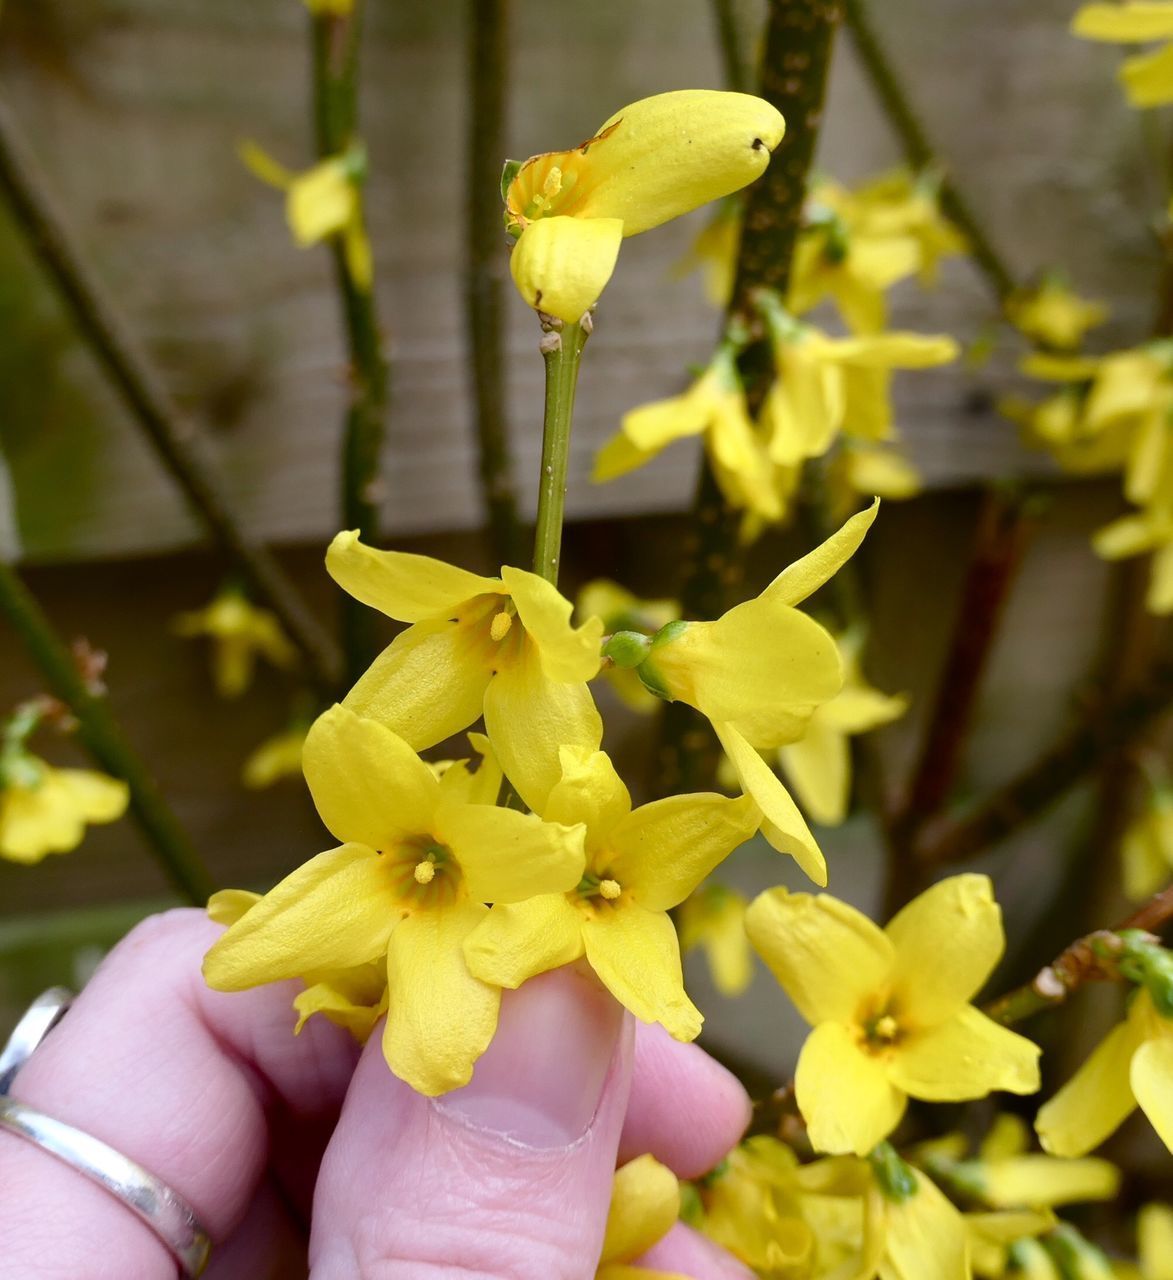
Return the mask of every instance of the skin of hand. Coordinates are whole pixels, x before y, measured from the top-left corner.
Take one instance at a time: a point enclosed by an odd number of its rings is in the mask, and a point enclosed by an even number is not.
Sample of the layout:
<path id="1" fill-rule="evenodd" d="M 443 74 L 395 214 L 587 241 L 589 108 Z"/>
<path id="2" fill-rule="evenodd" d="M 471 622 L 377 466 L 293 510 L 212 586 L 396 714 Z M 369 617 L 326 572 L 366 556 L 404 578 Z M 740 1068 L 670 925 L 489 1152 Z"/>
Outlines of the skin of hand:
<path id="1" fill-rule="evenodd" d="M 572 968 L 543 975 L 503 998 L 500 1029 L 469 1085 L 438 1100 L 421 1097 L 393 1076 L 382 1059 L 378 1028 L 363 1051 L 340 1029 L 318 1018 L 293 1038 L 292 983 L 227 996 L 205 988 L 199 962 L 221 929 L 196 910 L 153 916 L 113 949 L 67 1015 L 18 1074 L 12 1096 L 98 1137 L 155 1173 L 191 1204 L 214 1240 L 208 1280 L 491 1280 L 592 1280 L 599 1254 L 615 1164 L 649 1151 L 683 1177 L 696 1176 L 718 1163 L 749 1121 L 749 1101 L 736 1079 L 695 1046 L 673 1042 L 660 1028 L 637 1024 L 586 974 Z M 0 1252 L 7 1280 L 174 1280 L 177 1266 L 153 1233 L 111 1195 L 23 1139 L 0 1131 Z M 703 1280 L 744 1280 L 750 1273 L 681 1223 L 646 1258 L 647 1265 Z"/>

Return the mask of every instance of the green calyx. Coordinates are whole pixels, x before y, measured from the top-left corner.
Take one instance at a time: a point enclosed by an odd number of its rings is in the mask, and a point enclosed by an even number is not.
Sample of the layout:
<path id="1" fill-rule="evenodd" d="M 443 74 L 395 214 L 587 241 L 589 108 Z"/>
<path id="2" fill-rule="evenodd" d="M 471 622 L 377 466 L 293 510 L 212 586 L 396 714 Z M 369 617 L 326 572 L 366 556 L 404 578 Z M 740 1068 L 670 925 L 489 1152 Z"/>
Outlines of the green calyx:
<path id="1" fill-rule="evenodd" d="M 647 658 L 652 648 L 652 639 L 648 635 L 632 630 L 620 630 L 612 634 L 602 648 L 603 656 L 610 659 L 615 666 L 625 669 L 638 668 Z"/>
<path id="2" fill-rule="evenodd" d="M 918 1188 L 915 1172 L 898 1154 L 889 1142 L 885 1141 L 877 1145 L 868 1157 L 874 1176 L 881 1192 L 887 1199 L 896 1203 L 903 1203 L 917 1194 Z"/>
<path id="3" fill-rule="evenodd" d="M 1173 953 L 1165 949 L 1150 935 L 1139 930 L 1124 930 L 1118 936 L 1121 948 L 1116 957 L 1117 968 L 1125 978 L 1147 990 L 1158 1013 L 1166 1018 L 1173 1019 Z"/>
<path id="4" fill-rule="evenodd" d="M 523 166 L 524 161 L 506 159 L 504 163 L 500 181 L 500 191 L 503 202 L 508 203 L 508 191 L 518 173 Z"/>

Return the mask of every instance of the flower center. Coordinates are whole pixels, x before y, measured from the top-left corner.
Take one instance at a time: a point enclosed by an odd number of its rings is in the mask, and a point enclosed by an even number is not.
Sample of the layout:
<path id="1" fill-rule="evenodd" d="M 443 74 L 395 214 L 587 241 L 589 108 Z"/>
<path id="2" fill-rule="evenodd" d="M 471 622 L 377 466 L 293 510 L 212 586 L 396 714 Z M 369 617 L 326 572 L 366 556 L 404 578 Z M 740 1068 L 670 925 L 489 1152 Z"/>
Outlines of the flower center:
<path id="1" fill-rule="evenodd" d="M 441 906 L 455 901 L 461 891 L 463 877 L 459 864 L 448 848 L 430 835 L 420 835 L 406 840 L 399 846 L 384 853 L 396 895 L 405 905 L 424 908 Z"/>
<path id="2" fill-rule="evenodd" d="M 882 1051 L 896 1044 L 903 1037 L 903 1029 L 899 1021 L 890 1008 L 884 1007 L 878 1012 L 862 1020 L 862 1027 L 864 1038 L 864 1047 L 873 1052 Z"/>

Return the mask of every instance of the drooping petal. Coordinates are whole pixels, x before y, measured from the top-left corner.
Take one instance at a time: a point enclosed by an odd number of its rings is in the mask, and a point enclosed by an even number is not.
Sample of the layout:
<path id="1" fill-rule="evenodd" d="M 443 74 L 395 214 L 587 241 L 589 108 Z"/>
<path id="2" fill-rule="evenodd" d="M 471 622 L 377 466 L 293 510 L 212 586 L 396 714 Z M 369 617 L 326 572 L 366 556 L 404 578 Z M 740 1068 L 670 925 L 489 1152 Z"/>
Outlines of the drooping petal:
<path id="1" fill-rule="evenodd" d="M 1131 1088 L 1137 1102 L 1168 1149 L 1173 1153 L 1173 1023 L 1169 1023 L 1170 1029 L 1167 1034 L 1148 1040 L 1138 1048 L 1131 1061 L 1130 1074 Z"/>
<path id="2" fill-rule="evenodd" d="M 1138 43 L 1161 39 L 1173 39 L 1173 10 L 1165 0 L 1135 0 L 1131 3 L 1089 3 L 1077 10 L 1070 29 L 1074 35 L 1087 39 L 1117 43 Z"/>
<path id="3" fill-rule="evenodd" d="M 70 795 L 58 785 L 51 772 L 36 787 L 8 786 L 0 789 L 0 853 L 12 860 L 33 865 L 51 853 L 65 852 L 76 847 L 84 837 L 84 824 Z"/>
<path id="4" fill-rule="evenodd" d="M 383 723 L 416 750 L 423 750 L 468 727 L 481 715 L 486 689 L 492 676 L 469 629 L 454 622 L 420 622 L 407 629 L 380 654 L 343 700 L 343 705 L 360 715 Z"/>
<path id="5" fill-rule="evenodd" d="M 308 1020 L 316 1014 L 321 1014 L 329 1021 L 344 1028 L 360 1043 L 364 1043 L 386 1010 L 387 1000 L 384 962 L 350 970 L 344 970 L 322 976 L 294 998 L 293 1006 L 298 1015 L 295 1034 L 299 1034 Z"/>
<path id="6" fill-rule="evenodd" d="M 1074 1202 L 1111 1199 L 1116 1196 L 1120 1182 L 1120 1171 L 1107 1160 L 1093 1158 L 1065 1159 L 1039 1154 L 1029 1153 L 992 1161 L 980 1167 L 982 1201 L 994 1207 L 1010 1208 L 1027 1205 L 1038 1208 L 1051 1207 Z"/>
<path id="7" fill-rule="evenodd" d="M 384 1056 L 392 1071 L 418 1092 L 433 1097 L 468 1083 L 475 1063 L 491 1042 L 497 1026 L 501 990 L 471 976 L 462 954 L 465 939 L 489 913 L 485 906 L 461 900 L 439 908 L 419 911 L 405 919 L 392 935 L 387 956 L 388 988 L 388 1014 L 382 1041 Z"/>
<path id="8" fill-rule="evenodd" d="M 641 453 L 658 452 L 672 442 L 701 434 L 708 428 L 721 392 L 718 382 L 719 366 L 713 363 L 686 393 L 641 405 L 625 413 L 620 423 L 622 435 Z"/>
<path id="9" fill-rule="evenodd" d="M 542 814 L 549 821 L 570 825 L 577 822 L 585 823 L 587 830 L 586 849 L 591 850 L 607 842 L 614 827 L 631 812 L 631 796 L 606 752 L 563 746 L 559 751 L 561 778 L 551 791 Z"/>
<path id="10" fill-rule="evenodd" d="M 923 1173 L 913 1171 L 918 1188 L 915 1194 L 902 1202 L 886 1206 L 886 1240 L 885 1257 L 878 1274 L 879 1280 L 936 1280 L 970 1280 L 969 1249 L 965 1222 L 960 1212 Z"/>
<path id="11" fill-rule="evenodd" d="M 429 768 L 403 740 L 381 723 L 360 717 L 347 707 L 336 705 L 322 714 L 310 729 L 303 748 L 303 770 L 321 820 L 337 839 L 362 844 L 377 850 L 388 850 L 404 835 L 430 833 L 440 794 L 439 784 Z"/>
<path id="12" fill-rule="evenodd" d="M 1000 909 L 995 901 L 988 876 L 966 873 L 939 881 L 904 907 L 888 924 L 885 931 L 895 947 L 896 960 L 893 975 L 894 997 L 901 1007 L 901 1016 L 918 1028 L 930 1028 L 949 1019 L 975 996 L 1003 953 L 1005 942 Z"/>
<path id="13" fill-rule="evenodd" d="M 604 483 L 618 478 L 640 468 L 656 456 L 660 450 L 641 450 L 622 432 L 618 432 L 604 444 L 596 455 L 591 475 L 591 483 Z"/>
<path id="14" fill-rule="evenodd" d="M 54 780 L 70 797 L 81 817 L 88 823 L 103 823 L 115 821 L 125 813 L 129 802 L 129 789 L 126 783 L 96 771 L 80 769 L 54 769 Z"/>
<path id="15" fill-rule="evenodd" d="M 618 1001 L 644 1022 L 661 1024 L 676 1040 L 691 1041 L 699 1034 L 703 1019 L 684 991 L 677 934 L 667 914 L 647 910 L 636 903 L 620 899 L 614 907 L 605 906 L 583 916 L 582 933 L 586 956 L 596 973 Z"/>
<path id="16" fill-rule="evenodd" d="M 996 1023 L 974 1007 L 966 1005 L 946 1021 L 926 1031 L 909 1033 L 893 1050 L 888 1076 L 897 1087 L 912 1096 L 932 1101 L 956 1101 L 982 1097 L 997 1089 L 1024 1095 L 1036 1092 L 1040 1086 L 1038 1061 L 1041 1049 L 1028 1039 Z"/>
<path id="17" fill-rule="evenodd" d="M 1154 52 L 1129 58 L 1122 64 L 1119 74 L 1131 105 L 1141 109 L 1159 106 L 1173 101 L 1173 44 L 1167 44 Z"/>
<path id="18" fill-rule="evenodd" d="M 241 990 L 322 969 L 342 969 L 370 962 L 382 954 L 400 913 L 386 877 L 383 861 L 370 847 L 350 843 L 318 855 L 280 882 L 220 937 L 205 957 L 203 971 L 209 986 L 224 991 Z"/>
<path id="19" fill-rule="evenodd" d="M 795 858 L 800 868 L 813 882 L 821 887 L 827 884 L 826 863 L 818 844 L 783 784 L 756 751 L 733 725 L 714 723 L 713 727 L 736 772 L 745 794 L 752 798 L 763 813 L 762 832 L 772 847 Z"/>
<path id="20" fill-rule="evenodd" d="M 847 520 L 840 529 L 812 551 L 783 570 L 762 593 L 760 598 L 769 598 L 772 602 L 793 606 L 803 601 L 827 582 L 851 557 L 859 547 L 875 519 L 880 505 L 878 499 L 870 507 Z"/>
<path id="21" fill-rule="evenodd" d="M 453 804 L 442 806 L 437 815 L 436 832 L 441 841 L 450 847 L 462 869 L 470 897 L 479 902 L 514 903 L 536 895 L 563 892 L 576 887 L 584 871 L 583 825 L 567 826 L 543 821 L 536 815 L 493 805 Z"/>
<path id="22" fill-rule="evenodd" d="M 286 215 L 289 227 L 298 245 L 305 247 L 342 232 L 351 221 L 357 208 L 358 192 L 342 158 L 335 155 L 321 162 L 305 172 L 295 175 L 287 190 Z"/>
<path id="23" fill-rule="evenodd" d="M 840 825 L 846 817 L 851 787 L 851 757 L 848 739 L 844 733 L 832 727 L 817 712 L 802 739 L 779 748 L 779 761 L 804 808 L 816 822 L 830 826 Z"/>
<path id="24" fill-rule="evenodd" d="M 696 793 L 667 797 L 635 809 L 612 830 L 611 843 L 614 853 L 609 870 L 622 887 L 630 890 L 641 905 L 652 910 L 666 911 L 680 904 L 718 864 L 757 830 L 761 812 L 749 796 L 733 800 L 714 793 Z"/>
<path id="25" fill-rule="evenodd" d="M 552 680 L 577 683 L 589 681 L 597 674 L 601 663 L 600 647 L 603 631 L 602 619 L 592 617 L 576 629 L 570 623 L 573 606 L 553 585 L 536 574 L 510 567 L 503 567 L 502 579 L 517 609 L 518 617 L 537 647 L 543 671 Z"/>
<path id="26" fill-rule="evenodd" d="M 644 1154 L 622 1166 L 615 1172 L 600 1263 L 629 1262 L 648 1250 L 664 1236 L 676 1222 L 680 1211 L 680 1190 L 676 1175 L 652 1155 Z"/>
<path id="27" fill-rule="evenodd" d="M 827 358 L 864 368 L 917 370 L 938 366 L 955 360 L 961 351 L 957 343 L 952 337 L 899 331 L 890 331 L 852 338 L 825 340 Z"/>
<path id="28" fill-rule="evenodd" d="M 464 952 L 470 971 L 483 981 L 514 990 L 530 978 L 578 959 L 584 952 L 580 913 L 562 893 L 534 897 L 518 904 L 495 906 L 465 941 Z"/>
<path id="29" fill-rule="evenodd" d="M 1135 514 L 1122 517 L 1096 531 L 1092 539 L 1093 548 L 1100 557 L 1110 560 L 1126 558 L 1151 550 L 1162 542 L 1162 531 L 1159 525 L 1144 514 Z"/>
<path id="30" fill-rule="evenodd" d="M 587 685 L 552 681 L 543 671 L 535 647 L 528 639 L 517 660 L 503 665 L 490 681 L 484 695 L 485 725 L 503 770 L 527 805 L 536 812 L 543 812 L 550 792 L 562 775 L 558 748 L 567 746 L 598 750 L 602 736 L 602 722 Z"/>
<path id="31" fill-rule="evenodd" d="M 359 532 L 351 530 L 338 533 L 327 550 L 326 567 L 332 578 L 354 598 L 396 620 L 411 623 L 448 616 L 455 607 L 477 595 L 502 593 L 501 583 L 427 556 L 372 548 L 361 542 Z"/>
<path id="32" fill-rule="evenodd" d="M 510 259 L 510 271 L 519 292 L 528 305 L 573 325 L 595 305 L 614 271 L 623 236 L 623 222 L 616 218 L 587 218 L 556 216 L 539 219 L 527 226 L 514 247 Z"/>
<path id="33" fill-rule="evenodd" d="M 881 1061 L 862 1050 L 851 1031 L 839 1022 L 827 1021 L 816 1027 L 805 1041 L 798 1060 L 795 1082 L 797 1104 L 807 1125 L 809 1139 L 817 1152 L 864 1156 L 895 1129 L 905 1110 L 906 1096 L 890 1082 Z"/>
<path id="34" fill-rule="evenodd" d="M 841 732 L 853 735 L 863 733 L 899 718 L 907 710 L 908 700 L 905 695 L 889 695 L 864 685 L 847 685 L 840 695 L 820 709 L 818 714 L 819 720 L 833 726 Z"/>
<path id="35" fill-rule="evenodd" d="M 780 887 L 759 894 L 747 911 L 746 929 L 751 941 L 804 1018 L 813 1025 L 829 1021 L 851 1024 L 868 998 L 885 989 L 894 960 L 893 946 L 882 930 L 855 908 L 829 895 L 792 894 Z"/>
<path id="36" fill-rule="evenodd" d="M 213 922 L 228 926 L 234 924 L 253 906 L 262 900 L 262 895 L 251 891 L 236 889 L 227 889 L 214 892 L 209 899 L 206 908 L 207 915 Z"/>

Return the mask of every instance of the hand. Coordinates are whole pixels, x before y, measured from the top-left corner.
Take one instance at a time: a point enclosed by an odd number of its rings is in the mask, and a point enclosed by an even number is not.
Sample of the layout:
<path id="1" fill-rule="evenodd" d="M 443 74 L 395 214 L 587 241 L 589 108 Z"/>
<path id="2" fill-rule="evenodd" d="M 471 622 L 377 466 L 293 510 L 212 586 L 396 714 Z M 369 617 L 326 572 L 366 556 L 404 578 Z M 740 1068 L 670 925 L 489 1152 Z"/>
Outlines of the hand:
<path id="1" fill-rule="evenodd" d="M 545 975 L 504 996 L 499 1033 L 468 1087 L 433 1101 L 416 1094 L 391 1074 L 381 1056 L 378 1032 L 361 1051 L 345 1032 L 317 1017 L 294 1039 L 291 983 L 226 996 L 205 988 L 199 962 L 220 929 L 189 909 L 151 918 L 116 946 L 64 1019 L 19 1073 L 12 1096 L 98 1137 L 155 1173 L 191 1204 L 215 1241 L 208 1280 L 295 1280 L 309 1273 L 313 1280 L 589 1280 L 595 1273 L 615 1163 L 649 1151 L 682 1176 L 696 1176 L 715 1164 L 737 1140 L 748 1119 L 748 1100 L 738 1081 L 695 1046 L 679 1045 L 657 1028 L 635 1023 L 592 979 L 569 968 Z M 6 1280 L 174 1280 L 177 1266 L 153 1233 L 108 1193 L 33 1145 L 0 1130 L 0 1255 Z M 646 1258 L 646 1265 L 706 1280 L 741 1280 L 748 1271 L 680 1223 Z"/>

